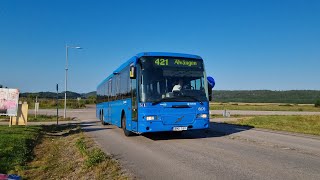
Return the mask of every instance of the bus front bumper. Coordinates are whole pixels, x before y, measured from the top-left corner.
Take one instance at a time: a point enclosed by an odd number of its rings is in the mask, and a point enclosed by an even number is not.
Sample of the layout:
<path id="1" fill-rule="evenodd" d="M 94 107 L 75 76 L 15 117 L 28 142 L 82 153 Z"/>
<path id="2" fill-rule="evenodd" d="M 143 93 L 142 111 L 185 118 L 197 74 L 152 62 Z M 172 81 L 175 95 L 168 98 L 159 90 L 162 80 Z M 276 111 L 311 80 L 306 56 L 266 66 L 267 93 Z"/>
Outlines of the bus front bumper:
<path id="1" fill-rule="evenodd" d="M 175 124 L 169 125 L 164 125 L 163 122 L 159 121 L 142 121 L 138 122 L 138 129 L 140 133 L 154 132 L 173 131 L 181 131 L 181 129 L 186 130 L 191 130 L 208 129 L 209 127 L 210 122 L 209 119 L 195 119 L 193 123 L 187 124 L 181 124 L 173 125 Z"/>

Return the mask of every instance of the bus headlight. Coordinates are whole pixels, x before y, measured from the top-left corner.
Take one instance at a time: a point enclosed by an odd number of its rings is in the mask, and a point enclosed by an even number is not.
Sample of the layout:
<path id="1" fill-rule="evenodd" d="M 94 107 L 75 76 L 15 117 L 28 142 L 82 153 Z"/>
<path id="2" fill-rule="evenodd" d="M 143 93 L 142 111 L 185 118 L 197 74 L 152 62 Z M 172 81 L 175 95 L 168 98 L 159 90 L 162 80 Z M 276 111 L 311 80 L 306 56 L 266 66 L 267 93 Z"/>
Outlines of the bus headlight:
<path id="1" fill-rule="evenodd" d="M 146 120 L 151 121 L 152 120 L 156 120 L 157 118 L 157 116 L 146 116 Z"/>
<path id="2" fill-rule="evenodd" d="M 208 114 L 197 114 L 197 118 L 201 118 L 204 119 L 208 118 Z"/>

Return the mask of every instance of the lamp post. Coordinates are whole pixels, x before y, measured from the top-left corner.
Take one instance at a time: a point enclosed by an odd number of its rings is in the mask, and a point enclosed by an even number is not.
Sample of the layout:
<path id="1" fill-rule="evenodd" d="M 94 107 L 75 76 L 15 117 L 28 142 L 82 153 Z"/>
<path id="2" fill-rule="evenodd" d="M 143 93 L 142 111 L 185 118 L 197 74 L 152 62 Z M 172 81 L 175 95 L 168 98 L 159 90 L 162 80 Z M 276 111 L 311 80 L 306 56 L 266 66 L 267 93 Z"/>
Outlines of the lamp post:
<path id="1" fill-rule="evenodd" d="M 66 59 L 65 74 L 65 93 L 64 108 L 64 120 L 66 117 L 66 109 L 67 93 L 67 85 L 68 69 L 68 48 L 78 49 L 82 49 L 81 47 L 77 46 L 68 46 L 66 43 Z"/>

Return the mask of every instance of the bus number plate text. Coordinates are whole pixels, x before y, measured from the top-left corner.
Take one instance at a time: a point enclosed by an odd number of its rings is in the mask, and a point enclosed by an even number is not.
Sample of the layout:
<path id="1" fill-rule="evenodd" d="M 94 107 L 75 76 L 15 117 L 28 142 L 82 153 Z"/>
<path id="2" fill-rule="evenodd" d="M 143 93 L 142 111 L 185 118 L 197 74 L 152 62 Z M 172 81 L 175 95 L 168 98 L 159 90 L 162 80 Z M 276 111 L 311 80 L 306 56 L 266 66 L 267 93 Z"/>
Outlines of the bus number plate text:
<path id="1" fill-rule="evenodd" d="M 187 127 L 173 127 L 173 131 L 180 131 L 187 130 Z"/>

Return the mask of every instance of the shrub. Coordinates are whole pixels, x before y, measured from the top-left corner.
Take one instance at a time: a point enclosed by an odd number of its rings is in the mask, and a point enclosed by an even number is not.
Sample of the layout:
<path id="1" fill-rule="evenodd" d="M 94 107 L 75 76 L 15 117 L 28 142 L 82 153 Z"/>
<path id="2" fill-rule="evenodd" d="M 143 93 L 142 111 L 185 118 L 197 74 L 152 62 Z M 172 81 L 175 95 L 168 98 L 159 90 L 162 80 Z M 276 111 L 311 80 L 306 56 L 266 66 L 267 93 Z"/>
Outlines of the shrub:
<path id="1" fill-rule="evenodd" d="M 88 156 L 85 162 L 85 164 L 87 167 L 91 167 L 102 162 L 107 158 L 103 151 L 101 149 L 95 148 L 91 150 L 88 154 Z"/>
<path id="2" fill-rule="evenodd" d="M 281 104 L 278 106 L 289 106 L 287 107 L 292 106 L 294 105 L 289 104 Z"/>
<path id="3" fill-rule="evenodd" d="M 320 99 L 316 101 L 315 106 L 316 107 L 320 107 Z"/>

